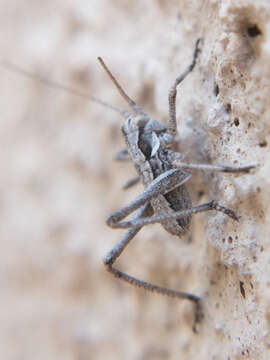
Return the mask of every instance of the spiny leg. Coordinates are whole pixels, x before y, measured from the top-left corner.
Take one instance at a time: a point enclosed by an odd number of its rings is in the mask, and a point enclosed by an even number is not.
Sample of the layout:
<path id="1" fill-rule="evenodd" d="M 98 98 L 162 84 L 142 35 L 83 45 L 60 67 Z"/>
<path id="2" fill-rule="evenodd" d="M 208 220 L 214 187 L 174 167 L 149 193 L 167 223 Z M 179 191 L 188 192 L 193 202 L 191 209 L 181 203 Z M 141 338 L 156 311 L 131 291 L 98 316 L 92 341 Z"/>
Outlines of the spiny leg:
<path id="1" fill-rule="evenodd" d="M 247 173 L 251 170 L 255 168 L 256 168 L 257 164 L 246 166 L 233 167 L 227 166 L 220 166 L 208 164 L 199 164 L 183 163 L 182 161 L 176 160 L 172 164 L 180 168 L 187 169 L 192 169 L 205 170 L 217 172 L 239 173 L 244 172 L 242 173 Z"/>
<path id="2" fill-rule="evenodd" d="M 134 229 L 129 229 L 119 243 L 105 256 L 104 260 L 104 264 L 109 266 L 110 267 L 116 260 L 121 254 L 125 248 L 136 234 L 138 233 L 141 228 L 142 227 L 138 227 Z M 145 217 L 145 216 L 153 214 L 153 212 L 149 204 L 146 204 L 140 208 L 137 213 L 134 219 L 137 219 Z"/>
<path id="3" fill-rule="evenodd" d="M 211 210 L 215 210 L 221 212 L 230 217 L 234 220 L 238 221 L 240 217 L 235 214 L 231 209 L 224 207 L 220 205 L 215 201 L 211 201 L 211 202 L 200 205 L 189 209 L 183 210 L 177 212 L 164 214 L 159 215 L 150 217 L 146 217 L 142 219 L 135 219 L 128 221 L 123 221 L 115 223 L 113 227 L 118 228 L 136 228 L 155 223 L 161 223 L 163 222 L 186 217 L 197 213 L 204 212 Z"/>
<path id="4" fill-rule="evenodd" d="M 169 122 L 168 129 L 172 136 L 175 136 L 177 132 L 176 113 L 176 103 L 177 87 L 186 77 L 192 71 L 195 66 L 198 55 L 200 51 L 199 47 L 199 43 L 201 39 L 198 39 L 196 42 L 195 48 L 193 56 L 193 60 L 184 73 L 177 77 L 174 84 L 171 88 L 169 92 Z"/>
<path id="5" fill-rule="evenodd" d="M 116 269 L 113 265 L 116 260 L 122 253 L 131 240 L 135 237 L 136 234 L 140 231 L 141 227 L 138 227 L 127 230 L 124 236 L 121 240 L 105 257 L 103 261 L 107 271 L 111 273 L 114 277 L 122 280 L 134 286 L 143 288 L 148 291 L 174 298 L 182 299 L 186 299 L 191 301 L 195 304 L 196 308 L 193 329 L 196 333 L 196 324 L 201 321 L 202 315 L 202 311 L 199 297 L 193 294 L 177 291 L 163 287 L 141 280 Z M 139 209 L 134 220 L 142 219 L 146 216 L 152 215 L 153 211 L 150 205 L 146 204 Z"/>
<path id="6" fill-rule="evenodd" d="M 156 178 L 152 183 L 148 185 L 144 192 L 133 201 L 129 204 L 114 213 L 108 217 L 107 221 L 107 225 L 114 227 L 118 227 L 118 223 L 124 218 L 143 205 L 149 202 L 153 198 L 166 193 L 182 185 L 189 180 L 191 175 L 187 172 L 177 169 L 170 169 Z"/>

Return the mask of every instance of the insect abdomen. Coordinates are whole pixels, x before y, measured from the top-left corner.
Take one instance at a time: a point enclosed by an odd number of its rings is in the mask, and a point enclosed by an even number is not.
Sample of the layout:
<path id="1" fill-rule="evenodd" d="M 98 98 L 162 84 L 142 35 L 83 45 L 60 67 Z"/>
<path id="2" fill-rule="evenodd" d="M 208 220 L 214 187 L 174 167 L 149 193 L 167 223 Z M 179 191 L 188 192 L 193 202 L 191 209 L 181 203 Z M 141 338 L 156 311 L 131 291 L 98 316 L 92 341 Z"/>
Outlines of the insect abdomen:
<path id="1" fill-rule="evenodd" d="M 168 193 L 164 195 L 164 196 L 170 205 L 171 208 L 175 211 L 179 211 L 191 208 L 192 204 L 189 193 L 184 185 L 182 185 Z M 184 230 L 188 230 L 191 219 L 191 215 L 186 217 L 182 218 L 176 220 L 180 227 L 181 226 Z"/>

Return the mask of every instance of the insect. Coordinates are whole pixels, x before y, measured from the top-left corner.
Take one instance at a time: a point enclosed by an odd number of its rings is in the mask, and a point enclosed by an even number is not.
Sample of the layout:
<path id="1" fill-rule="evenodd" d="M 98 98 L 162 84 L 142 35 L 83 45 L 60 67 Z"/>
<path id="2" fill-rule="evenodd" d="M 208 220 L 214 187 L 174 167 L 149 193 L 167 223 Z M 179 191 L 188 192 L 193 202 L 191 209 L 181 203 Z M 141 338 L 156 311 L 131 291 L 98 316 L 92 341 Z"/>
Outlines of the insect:
<path id="1" fill-rule="evenodd" d="M 2 61 L 1 66 L 27 77 L 37 79 L 49 85 L 99 103 L 116 111 L 124 117 L 125 121 L 122 127 L 122 131 L 126 142 L 126 148 L 117 154 L 117 160 L 131 160 L 139 176 L 126 183 L 125 188 L 131 187 L 141 179 L 145 187 L 145 191 L 133 201 L 108 217 L 107 224 L 113 228 L 124 228 L 128 230 L 117 245 L 105 256 L 104 261 L 107 270 L 114 276 L 135 286 L 144 288 L 145 290 L 180 299 L 187 299 L 195 304 L 195 322 L 193 328 L 196 332 L 196 324 L 202 318 L 201 303 L 201 298 L 193 294 L 174 290 L 163 287 L 138 279 L 123 272 L 114 267 L 114 263 L 142 227 L 149 224 L 160 223 L 167 232 L 180 238 L 189 228 L 191 217 L 194 214 L 211 210 L 215 210 L 223 213 L 237 221 L 239 217 L 231 210 L 213 201 L 197 206 L 192 206 L 190 196 L 184 185 L 191 178 L 191 169 L 237 173 L 243 172 L 247 173 L 256 166 L 254 165 L 238 167 L 219 166 L 204 164 L 193 164 L 184 162 L 184 157 L 181 153 L 172 151 L 169 147 L 176 142 L 175 138 L 177 133 L 176 110 L 176 102 L 177 88 L 180 84 L 195 67 L 200 50 L 200 38 L 196 43 L 192 62 L 183 74 L 177 77 L 169 92 L 169 120 L 167 125 L 149 116 L 127 95 L 104 62 L 102 58 L 98 58 L 101 65 L 112 81 L 121 95 L 132 109 L 133 113 L 80 92 L 74 89 L 33 74 L 11 63 Z M 137 210 L 135 217 L 128 221 L 123 219 Z"/>
<path id="2" fill-rule="evenodd" d="M 195 169 L 236 173 L 243 172 L 248 173 L 255 165 L 239 167 L 218 166 L 203 164 L 192 164 L 183 162 L 184 156 L 180 153 L 171 151 L 170 145 L 174 143 L 177 132 L 176 113 L 176 98 L 178 86 L 194 68 L 200 51 L 199 45 L 200 39 L 196 43 L 192 62 L 183 74 L 177 77 L 169 92 L 168 98 L 169 102 L 169 121 L 167 125 L 149 116 L 127 95 L 104 62 L 101 58 L 97 58 L 121 95 L 132 109 L 132 113 L 122 109 L 118 110 L 125 119 L 122 129 L 127 148 L 117 155 L 119 160 L 129 158 L 133 163 L 140 179 L 145 187 L 145 191 L 133 201 L 112 214 L 107 218 L 107 225 L 113 228 L 121 228 L 128 229 L 118 244 L 105 256 L 104 261 L 107 270 L 114 276 L 134 286 L 141 287 L 148 291 L 154 292 L 171 297 L 191 300 L 196 307 L 194 331 L 202 315 L 201 310 L 200 297 L 193 294 L 169 289 L 136 278 L 114 267 L 114 263 L 142 227 L 149 224 L 160 223 L 167 232 L 180 237 L 188 230 L 192 215 L 201 212 L 215 210 L 223 213 L 237 221 L 239 217 L 232 210 L 220 205 L 215 200 L 198 206 L 193 207 L 185 184 L 191 177 L 190 169 Z M 136 216 L 131 220 L 127 221 L 123 219 L 137 210 Z M 138 179 L 129 182 L 126 187 L 132 186 Z"/>

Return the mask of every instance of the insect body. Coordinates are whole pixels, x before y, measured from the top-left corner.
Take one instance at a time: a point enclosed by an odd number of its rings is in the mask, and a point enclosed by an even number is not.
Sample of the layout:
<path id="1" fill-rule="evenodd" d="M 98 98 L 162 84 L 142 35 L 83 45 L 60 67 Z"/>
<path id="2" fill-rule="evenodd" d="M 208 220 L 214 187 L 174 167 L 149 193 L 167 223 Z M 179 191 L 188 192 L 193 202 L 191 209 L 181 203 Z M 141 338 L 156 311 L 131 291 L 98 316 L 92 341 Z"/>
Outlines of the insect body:
<path id="1" fill-rule="evenodd" d="M 104 263 L 108 271 L 118 278 L 138 287 L 172 297 L 189 299 L 195 303 L 197 308 L 195 321 L 198 321 L 200 316 L 200 298 L 195 295 L 164 288 L 136 278 L 118 270 L 113 265 L 127 245 L 144 225 L 160 222 L 166 231 L 179 237 L 185 233 L 189 226 L 192 214 L 212 210 L 223 212 L 235 220 L 239 219 L 232 210 L 220 205 L 215 201 L 193 207 L 189 194 L 184 185 L 191 177 L 190 169 L 202 169 L 212 171 L 235 172 L 248 172 L 255 165 L 234 168 L 230 167 L 201 164 L 188 164 L 183 162 L 183 155 L 170 149 L 170 145 L 174 142 L 177 131 L 175 102 L 177 91 L 177 87 L 194 68 L 200 49 L 197 40 L 192 63 L 182 75 L 177 78 L 169 93 L 169 122 L 168 126 L 157 120 L 150 117 L 126 94 L 101 58 L 97 58 L 120 93 L 132 108 L 133 114 L 121 109 L 118 111 L 124 116 L 125 120 L 122 130 L 125 139 L 129 157 L 133 163 L 139 176 L 145 187 L 145 191 L 129 204 L 112 214 L 107 220 L 107 224 L 114 228 L 128 228 L 127 232 L 121 240 L 107 255 L 104 259 Z M 122 220 L 135 211 L 137 210 L 135 217 L 129 221 Z M 122 159 L 120 154 L 117 159 Z M 121 154 L 127 153 L 122 150 Z"/>
<path id="2" fill-rule="evenodd" d="M 138 174 L 138 178 L 130 180 L 125 186 L 125 189 L 135 184 L 140 179 L 145 187 L 145 191 L 129 204 L 112 214 L 107 220 L 107 224 L 114 228 L 124 228 L 128 229 L 122 239 L 104 258 L 104 263 L 108 271 L 116 277 L 125 281 L 135 286 L 142 287 L 146 290 L 177 298 L 187 299 L 195 303 L 196 307 L 195 322 L 200 321 L 201 311 L 200 297 L 193 294 L 178 291 L 158 286 L 136 278 L 118 270 L 113 265 L 128 244 L 140 230 L 143 226 L 154 223 L 161 223 L 166 231 L 180 237 L 188 230 L 192 214 L 213 210 L 222 212 L 235 220 L 239 218 L 233 211 L 220 205 L 215 201 L 193 207 L 189 194 L 185 187 L 185 183 L 191 178 L 190 170 L 197 169 L 226 172 L 249 172 L 255 165 L 239 167 L 218 166 L 205 164 L 188 164 L 183 162 L 184 156 L 180 153 L 171 151 L 170 145 L 174 143 L 177 132 L 176 111 L 175 104 L 178 86 L 194 68 L 200 50 L 199 45 L 200 40 L 197 40 L 192 62 L 183 74 L 177 77 L 169 92 L 169 120 L 168 125 L 148 116 L 123 90 L 101 58 L 97 58 L 120 93 L 132 109 L 132 113 L 123 109 L 82 93 L 74 89 L 32 74 L 9 62 L 2 62 L 1 65 L 9 70 L 17 72 L 24 76 L 36 79 L 49 85 L 88 99 L 110 108 L 121 114 L 125 119 L 122 129 L 127 148 L 117 154 L 117 160 L 124 160 L 128 159 L 132 161 Z M 123 220 L 135 211 L 138 211 L 132 220 Z"/>
<path id="3" fill-rule="evenodd" d="M 123 131 L 131 158 L 143 183 L 147 187 L 150 183 L 160 185 L 163 177 L 163 183 L 169 179 L 170 183 L 166 185 L 167 192 L 160 191 L 160 194 L 151 198 L 150 203 L 154 214 L 172 213 L 176 211 L 192 208 L 191 202 L 189 194 L 184 185 L 179 185 L 183 182 L 185 182 L 191 177 L 188 171 L 176 168 L 173 163 L 176 159 L 181 160 L 183 156 L 179 153 L 175 153 L 168 148 L 168 141 L 166 141 L 166 136 L 170 141 L 170 137 L 165 126 L 156 120 L 150 119 L 145 119 L 141 117 L 136 118 L 130 117 L 123 127 Z M 189 216 L 169 221 L 162 224 L 165 229 L 171 234 L 180 236 L 185 232 L 189 225 L 191 216 Z M 174 180 L 167 177 L 170 173 Z"/>

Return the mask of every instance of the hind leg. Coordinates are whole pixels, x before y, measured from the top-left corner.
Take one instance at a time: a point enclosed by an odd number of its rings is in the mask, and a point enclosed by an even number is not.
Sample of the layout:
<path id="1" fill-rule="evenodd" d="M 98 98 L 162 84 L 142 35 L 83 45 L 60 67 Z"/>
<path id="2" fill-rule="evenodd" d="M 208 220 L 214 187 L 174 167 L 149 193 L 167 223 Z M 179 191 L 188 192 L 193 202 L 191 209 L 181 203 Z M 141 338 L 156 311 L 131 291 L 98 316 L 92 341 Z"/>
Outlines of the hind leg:
<path id="1" fill-rule="evenodd" d="M 122 280 L 134 286 L 143 288 L 148 291 L 153 292 L 170 297 L 175 298 L 182 299 L 186 299 L 192 301 L 195 305 L 196 309 L 193 330 L 196 331 L 196 324 L 200 321 L 202 317 L 202 313 L 200 301 L 199 297 L 190 293 L 182 292 L 170 289 L 156 285 L 146 281 L 141 280 L 130 275 L 117 269 L 113 265 L 117 259 L 122 253 L 126 247 L 136 235 L 140 231 L 141 227 L 137 227 L 126 230 L 128 231 L 125 234 L 118 244 L 106 255 L 103 261 L 107 271 L 111 273 L 114 277 Z M 135 217 L 135 220 L 139 220 L 144 218 L 145 216 L 149 216 L 153 213 L 152 209 L 150 205 L 146 204 L 139 209 Z"/>

